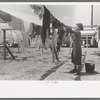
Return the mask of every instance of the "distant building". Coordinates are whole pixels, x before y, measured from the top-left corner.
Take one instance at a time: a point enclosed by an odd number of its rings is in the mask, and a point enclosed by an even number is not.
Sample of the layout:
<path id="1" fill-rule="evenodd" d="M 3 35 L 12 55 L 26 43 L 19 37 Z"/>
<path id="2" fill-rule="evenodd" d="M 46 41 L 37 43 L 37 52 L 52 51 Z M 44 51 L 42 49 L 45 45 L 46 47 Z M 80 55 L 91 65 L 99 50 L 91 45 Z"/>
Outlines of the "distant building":
<path id="1" fill-rule="evenodd" d="M 88 26 L 84 26 L 84 30 L 82 31 L 81 32 L 81 39 L 83 48 L 84 47 L 88 47 L 86 48 L 90 47 L 97 47 L 96 43 L 97 41 L 98 34 L 97 33 L 97 28 L 96 30 L 97 25 L 92 26 L 90 25 Z M 92 46 L 91 43 L 92 39 L 96 39 L 95 40 L 95 44 Z M 93 37 L 94 37 L 95 38 L 93 38 Z"/>
<path id="2" fill-rule="evenodd" d="M 92 25 L 94 26 L 89 25 L 88 26 L 84 26 L 84 30 L 82 31 L 81 32 L 81 43 L 82 47 L 87 47 L 85 48 L 92 47 L 98 47 L 98 44 L 97 46 L 98 42 L 98 39 L 99 35 L 98 37 L 99 33 L 98 35 L 97 25 Z M 66 46 L 69 47 L 70 45 L 71 40 L 72 41 L 71 38 L 72 40 L 72 36 L 70 34 L 68 35 L 64 34 L 62 41 L 62 46 Z M 93 45 L 92 46 L 91 42 L 93 38 L 95 40 L 95 44 Z"/>

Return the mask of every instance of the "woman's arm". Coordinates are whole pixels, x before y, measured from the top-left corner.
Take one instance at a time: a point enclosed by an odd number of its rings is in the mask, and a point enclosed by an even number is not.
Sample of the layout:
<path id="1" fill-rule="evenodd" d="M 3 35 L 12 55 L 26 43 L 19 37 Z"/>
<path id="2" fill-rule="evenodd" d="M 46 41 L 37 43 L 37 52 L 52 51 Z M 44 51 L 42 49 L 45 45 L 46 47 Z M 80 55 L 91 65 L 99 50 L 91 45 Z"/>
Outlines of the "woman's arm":
<path id="1" fill-rule="evenodd" d="M 66 25 L 65 27 L 69 33 L 74 33 L 74 30 L 73 32 L 72 27 Z"/>

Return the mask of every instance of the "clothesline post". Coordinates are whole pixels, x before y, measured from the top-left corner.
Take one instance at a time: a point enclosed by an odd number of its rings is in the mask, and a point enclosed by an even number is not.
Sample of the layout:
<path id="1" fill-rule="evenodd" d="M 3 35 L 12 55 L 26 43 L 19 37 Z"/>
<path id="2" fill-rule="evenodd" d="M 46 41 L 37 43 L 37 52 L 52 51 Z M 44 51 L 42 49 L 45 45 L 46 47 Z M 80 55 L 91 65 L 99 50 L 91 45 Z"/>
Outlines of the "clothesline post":
<path id="1" fill-rule="evenodd" d="M 4 52 L 4 60 L 6 60 L 6 48 L 9 54 L 10 54 L 13 59 L 15 59 L 15 57 L 11 52 L 7 45 L 6 44 L 6 30 L 12 30 L 10 28 L 8 29 L 1 29 L 3 32 L 3 44 L 4 50 L 3 48 Z"/>

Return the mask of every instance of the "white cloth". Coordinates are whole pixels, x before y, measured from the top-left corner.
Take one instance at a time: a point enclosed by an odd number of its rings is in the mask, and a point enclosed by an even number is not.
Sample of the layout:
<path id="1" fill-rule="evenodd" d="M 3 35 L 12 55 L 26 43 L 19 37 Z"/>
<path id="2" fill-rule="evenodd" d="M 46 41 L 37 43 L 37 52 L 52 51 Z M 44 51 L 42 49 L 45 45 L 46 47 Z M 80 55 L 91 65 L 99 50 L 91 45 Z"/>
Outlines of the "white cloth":
<path id="1" fill-rule="evenodd" d="M 100 49 L 100 39 L 98 42 L 98 46 Z"/>
<path id="2" fill-rule="evenodd" d="M 11 15 L 23 20 L 27 22 L 34 23 L 37 25 L 43 26 L 42 25 L 42 19 L 39 18 L 39 15 L 34 14 L 34 9 L 31 8 L 29 4 L 24 5 L 22 4 L 15 4 L 17 5 L 13 4 L 0 4 L 0 10 L 1 10 Z"/>

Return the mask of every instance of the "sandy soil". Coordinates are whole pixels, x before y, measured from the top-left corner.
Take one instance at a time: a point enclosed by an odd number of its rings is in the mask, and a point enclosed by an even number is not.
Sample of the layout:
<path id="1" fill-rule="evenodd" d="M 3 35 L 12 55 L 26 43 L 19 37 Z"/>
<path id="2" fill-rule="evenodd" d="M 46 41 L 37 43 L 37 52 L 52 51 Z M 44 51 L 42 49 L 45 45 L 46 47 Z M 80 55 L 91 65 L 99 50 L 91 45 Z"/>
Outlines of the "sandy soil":
<path id="1" fill-rule="evenodd" d="M 11 48 L 11 50 L 15 57 L 16 56 L 17 56 L 15 60 L 11 60 L 11 58 L 9 54 L 7 54 L 7 60 L 3 60 L 3 48 L 0 48 L 0 80 L 38 80 L 36 81 L 45 80 L 54 80 L 67 81 L 83 80 L 81 81 L 90 80 L 100 80 L 100 61 L 99 63 L 100 58 L 99 54 L 97 52 L 97 48 L 84 48 L 83 51 L 83 55 L 85 51 L 86 53 L 87 51 L 86 58 L 86 62 L 91 62 L 95 63 L 95 73 L 86 73 L 85 69 L 85 65 L 83 68 L 81 76 L 78 76 L 74 74 L 69 74 L 68 72 L 73 68 L 73 64 L 71 62 L 69 50 L 69 48 L 61 48 L 61 51 L 59 55 L 59 58 L 61 62 L 59 64 L 56 60 L 55 63 L 52 63 L 52 54 L 50 50 L 49 49 L 45 50 L 44 50 L 43 54 L 42 51 L 37 51 L 37 49 L 35 48 L 26 48 L 24 52 L 22 52 L 18 53 L 16 48 Z"/>

